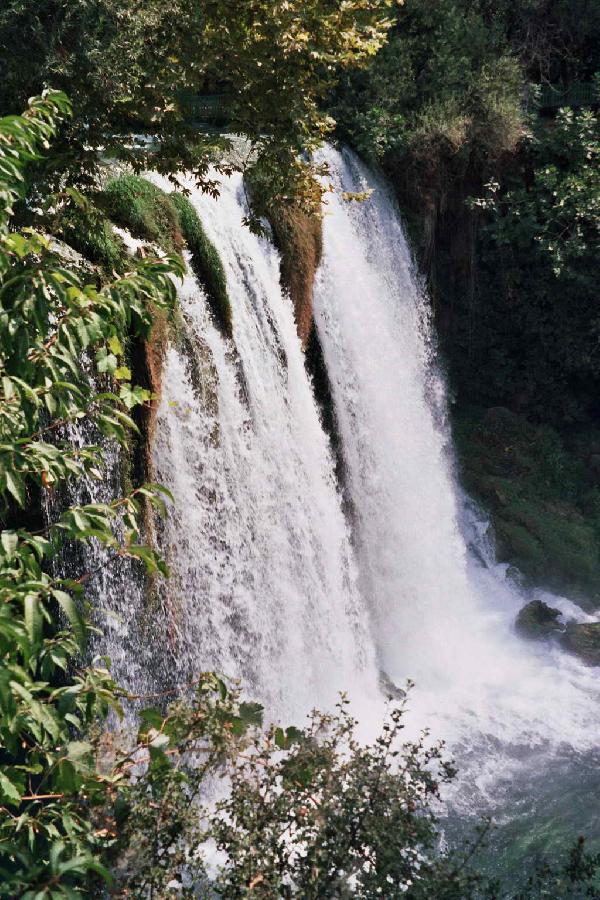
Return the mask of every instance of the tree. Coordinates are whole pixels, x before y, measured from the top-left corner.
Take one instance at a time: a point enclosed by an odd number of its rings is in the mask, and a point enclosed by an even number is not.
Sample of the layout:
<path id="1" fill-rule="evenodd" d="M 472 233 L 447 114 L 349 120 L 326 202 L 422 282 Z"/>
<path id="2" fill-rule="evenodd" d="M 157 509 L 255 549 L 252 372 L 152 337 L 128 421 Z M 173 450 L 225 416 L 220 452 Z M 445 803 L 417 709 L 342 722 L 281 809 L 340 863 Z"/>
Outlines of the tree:
<path id="1" fill-rule="evenodd" d="M 476 329 L 471 328 L 471 347 L 460 365 L 464 382 L 469 384 L 485 356 L 492 373 L 478 401 L 500 403 L 526 410 L 534 418 L 558 424 L 587 422 L 596 408 L 600 371 L 596 350 L 600 324 L 597 307 L 596 261 L 600 215 L 599 138 L 598 117 L 590 111 L 561 110 L 555 119 L 534 118 L 530 137 L 523 143 L 518 166 L 490 184 L 484 196 L 472 202 L 481 224 L 478 246 L 478 295 L 476 299 Z M 456 338 L 465 346 L 467 322 L 457 317 Z"/>
<path id="2" fill-rule="evenodd" d="M 185 95 L 226 90 L 230 131 L 247 136 L 250 143 L 248 159 L 260 157 L 275 179 L 273 193 L 302 192 L 311 166 L 299 157 L 310 152 L 334 125 L 319 104 L 342 70 L 363 65 L 383 43 L 390 23 L 387 13 L 395 0 L 203 0 L 177 0 L 168 6 L 158 0 L 75 0 L 9 0 L 0 13 L 0 47 L 10 64 L 0 87 L 0 106 L 15 113 L 29 96 L 51 83 L 68 91 L 78 112 L 64 133 L 57 161 L 61 172 L 67 165 L 80 181 L 93 182 L 99 148 L 131 163 L 137 170 L 155 168 L 169 175 L 184 169 L 191 170 L 208 190 L 215 187 L 207 169 L 210 163 L 229 169 L 226 155 L 232 140 L 214 134 L 200 133 L 186 117 Z M 154 143 L 132 149 L 131 133 L 145 133 Z"/>

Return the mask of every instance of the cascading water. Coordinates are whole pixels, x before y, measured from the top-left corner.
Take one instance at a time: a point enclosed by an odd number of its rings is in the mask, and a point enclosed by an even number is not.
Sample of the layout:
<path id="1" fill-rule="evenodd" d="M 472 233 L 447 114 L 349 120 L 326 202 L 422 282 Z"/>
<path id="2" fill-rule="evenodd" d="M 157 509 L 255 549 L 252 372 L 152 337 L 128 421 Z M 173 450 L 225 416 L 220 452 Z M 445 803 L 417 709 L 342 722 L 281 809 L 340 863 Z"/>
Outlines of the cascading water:
<path id="1" fill-rule="evenodd" d="M 546 772 L 549 765 L 576 768 L 583 752 L 593 749 L 600 720 L 596 674 L 555 648 L 525 644 L 512 631 L 515 614 L 527 600 L 494 561 L 480 521 L 470 505 L 459 501 L 449 455 L 443 381 L 435 370 L 423 300 L 397 210 L 385 184 L 348 152 L 324 151 L 336 190 L 330 197 L 325 218 L 325 253 L 317 284 L 315 315 L 333 396 L 345 471 L 345 484 L 354 514 L 354 537 L 361 592 L 370 609 L 379 660 L 386 672 L 399 683 L 408 677 L 416 681 L 411 717 L 415 727 L 431 726 L 436 734 L 448 740 L 465 772 L 453 802 L 481 811 L 488 796 L 499 798 L 498 784 L 524 770 Z M 369 187 L 375 191 L 368 203 L 347 203 L 342 192 L 362 192 Z M 478 552 L 468 552 L 467 536 Z"/>
<path id="2" fill-rule="evenodd" d="M 316 284 L 315 316 L 334 403 L 351 523 L 345 520 L 329 443 L 321 424 L 288 299 L 281 293 L 277 251 L 241 225 L 246 209 L 242 179 L 225 179 L 216 202 L 187 183 L 192 201 L 224 264 L 233 310 L 233 339 L 225 338 L 213 321 L 207 296 L 190 274 L 179 291 L 182 319 L 179 341 L 167 351 L 152 450 L 155 477 L 173 491 L 175 503 L 157 538 L 174 574 L 168 584 L 155 586 L 155 623 L 151 636 L 130 622 L 108 634 L 108 650 L 136 659 L 125 680 L 137 686 L 152 670 L 160 679 L 184 683 L 200 671 L 213 668 L 241 679 L 247 693 L 265 703 L 269 716 L 297 724 L 312 707 L 330 708 L 340 690 L 348 690 L 368 731 L 378 728 L 382 714 L 377 671 L 382 668 L 398 684 L 415 679 L 409 722 L 414 732 L 427 725 L 449 742 L 463 773 L 448 799 L 450 810 L 521 817 L 520 832 L 526 831 L 535 802 L 555 811 L 554 784 L 562 783 L 569 808 L 558 813 L 574 830 L 592 821 L 579 800 L 593 764 L 592 752 L 599 720 L 596 675 L 554 647 L 524 644 L 511 629 L 516 612 L 529 599 L 495 562 L 483 518 L 458 492 L 453 477 L 443 380 L 436 368 L 426 311 L 396 207 L 384 183 L 350 154 L 324 151 L 337 192 L 330 196 L 325 218 L 325 256 Z M 134 621 L 147 602 L 135 585 L 127 601 Z M 373 186 L 374 197 L 361 204 L 342 201 L 342 192 L 359 192 Z M 101 605 L 113 604 L 123 585 L 103 584 Z M 552 605 L 574 612 L 568 601 L 552 598 Z M 541 785 L 551 767 L 560 774 Z M 529 799 L 519 808 L 518 791 Z"/>
<path id="3" fill-rule="evenodd" d="M 167 356 L 153 453 L 157 479 L 172 489 L 176 505 L 160 539 L 174 574 L 163 598 L 175 651 L 173 659 L 179 678 L 209 667 L 242 679 L 246 690 L 266 703 L 269 713 L 295 722 L 315 706 L 330 707 L 340 690 L 348 690 L 360 702 L 377 699 L 377 680 L 368 619 L 359 594 L 347 525 L 343 517 L 328 440 L 322 428 L 295 327 L 291 303 L 280 289 L 278 256 L 270 244 L 240 225 L 246 211 L 242 180 L 233 178 L 223 183 L 218 202 L 192 189 L 191 198 L 225 266 L 234 320 L 233 342 L 225 339 L 212 322 L 208 300 L 190 275 L 179 294 L 187 334 L 181 345 L 170 349 Z"/>
<path id="4" fill-rule="evenodd" d="M 73 577 L 74 572 L 86 575 L 86 598 L 92 612 L 92 622 L 99 630 L 91 635 L 89 651 L 92 657 L 109 657 L 112 675 L 118 683 L 143 692 L 149 690 L 152 684 L 151 675 L 137 652 L 139 626 L 144 617 L 146 600 L 143 574 L 137 561 L 115 557 L 114 551 L 106 547 L 94 538 L 86 544 L 67 545 L 53 563 L 57 577 Z M 122 476 L 124 465 L 122 449 L 116 441 L 105 438 L 90 420 L 70 424 L 60 431 L 60 438 L 66 440 L 75 447 L 98 446 L 103 452 L 102 479 L 81 474 L 77 480 L 70 483 L 65 493 L 58 496 L 48 495 L 45 502 L 45 512 L 48 523 L 58 519 L 66 501 L 71 506 L 84 506 L 88 504 L 109 504 L 123 493 Z M 121 526 L 118 518 L 115 524 L 117 531 Z M 99 388 L 91 382 L 95 391 Z"/>

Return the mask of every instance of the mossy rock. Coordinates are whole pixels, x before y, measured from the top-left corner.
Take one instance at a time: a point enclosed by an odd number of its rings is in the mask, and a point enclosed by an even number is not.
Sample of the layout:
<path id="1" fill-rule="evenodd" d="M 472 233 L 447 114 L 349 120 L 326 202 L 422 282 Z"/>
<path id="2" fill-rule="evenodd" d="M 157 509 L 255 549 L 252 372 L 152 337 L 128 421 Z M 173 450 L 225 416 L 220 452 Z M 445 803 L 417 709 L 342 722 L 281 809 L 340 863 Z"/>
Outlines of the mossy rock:
<path id="1" fill-rule="evenodd" d="M 140 176 L 127 173 L 111 179 L 107 182 L 101 196 L 101 201 L 107 215 L 118 224 L 127 229 L 136 237 L 158 245 L 166 253 L 171 255 L 180 253 L 183 245 L 178 213 L 170 195 Z"/>
<path id="2" fill-rule="evenodd" d="M 191 255 L 193 269 L 196 276 L 205 287 L 216 323 L 221 330 L 227 337 L 231 337 L 233 325 L 231 304 L 228 291 L 225 271 L 218 252 L 205 233 L 202 223 L 194 207 L 187 197 L 175 192 L 170 195 L 171 201 L 177 212 L 179 226 Z"/>
<path id="3" fill-rule="evenodd" d="M 594 609 L 600 601 L 600 506 L 595 489 L 580 458 L 571 453 L 558 433 L 547 426 L 534 425 L 504 407 L 474 412 L 455 422 L 456 440 L 465 488 L 483 505 L 490 515 L 496 538 L 498 558 L 520 569 L 528 582 L 567 594 L 586 608 Z"/>
<path id="4" fill-rule="evenodd" d="M 273 198 L 270 174 L 264 171 L 259 163 L 245 172 L 245 183 L 249 193 L 253 215 L 267 220 L 271 227 L 273 240 L 281 256 L 281 284 L 292 300 L 297 331 L 304 349 L 308 348 L 313 328 L 313 304 L 315 275 L 322 258 L 323 248 L 322 192 L 319 183 L 314 179 L 305 185 L 306 192 L 301 200 L 287 197 Z"/>
<path id="5" fill-rule="evenodd" d="M 561 615 L 560 610 L 551 607 L 539 600 L 533 600 L 520 610 L 514 626 L 522 636 L 529 638 L 547 638 L 564 630 L 559 620 Z"/>
<path id="6" fill-rule="evenodd" d="M 269 217 L 277 247 L 281 255 L 281 281 L 292 299 L 297 330 L 303 346 L 307 347 L 313 325 L 313 311 L 314 283 L 316 272 L 321 261 L 323 249 L 323 225 L 321 216 L 310 215 L 296 207 L 283 205 L 279 208 L 271 211 Z"/>
<path id="7" fill-rule="evenodd" d="M 564 649 L 580 658 L 588 666 L 600 666 L 600 621 L 590 623 L 568 623 L 560 642 Z"/>

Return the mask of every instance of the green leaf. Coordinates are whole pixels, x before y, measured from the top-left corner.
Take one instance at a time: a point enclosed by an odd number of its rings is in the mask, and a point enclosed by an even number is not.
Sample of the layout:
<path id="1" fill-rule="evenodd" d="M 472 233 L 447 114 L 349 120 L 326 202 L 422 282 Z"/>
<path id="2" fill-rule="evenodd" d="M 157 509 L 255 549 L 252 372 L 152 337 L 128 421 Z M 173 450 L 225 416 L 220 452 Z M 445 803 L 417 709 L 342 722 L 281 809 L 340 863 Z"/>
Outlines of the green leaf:
<path id="1" fill-rule="evenodd" d="M 18 545 L 18 535 L 13 531 L 2 531 L 0 538 L 0 542 L 8 557 L 12 557 Z"/>
<path id="2" fill-rule="evenodd" d="M 263 722 L 264 707 L 260 704 L 255 702 L 245 702 L 239 704 L 239 715 L 242 721 L 247 725 L 261 726 Z"/>
<path id="3" fill-rule="evenodd" d="M 4 771 L 0 771 L 0 794 L 4 801 L 15 805 L 19 805 L 21 801 L 22 791 L 18 784 L 12 781 Z"/>
<path id="4" fill-rule="evenodd" d="M 81 651 L 85 651 L 86 641 L 86 628 L 76 604 L 71 595 L 61 590 L 53 589 L 51 594 L 59 604 L 67 618 L 72 628 Z"/>
<path id="5" fill-rule="evenodd" d="M 26 629 L 30 640 L 33 644 L 37 643 L 41 639 L 43 622 L 40 610 L 40 597 L 36 594 L 28 594 L 25 598 L 24 604 L 25 620 Z"/>
<path id="6" fill-rule="evenodd" d="M 108 345 L 112 353 L 118 356 L 123 354 L 123 349 L 121 344 L 117 336 L 115 334 L 109 338 Z"/>
<path id="7" fill-rule="evenodd" d="M 25 504 L 25 491 L 23 482 L 21 476 L 13 470 L 6 470 L 6 482 L 8 490 L 22 508 Z"/>

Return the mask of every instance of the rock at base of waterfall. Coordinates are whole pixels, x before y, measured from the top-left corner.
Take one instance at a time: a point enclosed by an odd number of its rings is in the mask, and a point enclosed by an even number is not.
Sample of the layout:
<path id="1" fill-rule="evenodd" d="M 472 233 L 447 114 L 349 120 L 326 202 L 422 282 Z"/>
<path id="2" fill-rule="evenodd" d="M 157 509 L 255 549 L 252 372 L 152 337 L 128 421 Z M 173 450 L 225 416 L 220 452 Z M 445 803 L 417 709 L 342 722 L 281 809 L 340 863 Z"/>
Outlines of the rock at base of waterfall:
<path id="1" fill-rule="evenodd" d="M 551 607 L 539 600 L 533 600 L 521 609 L 516 619 L 515 626 L 518 632 L 523 636 L 529 638 L 544 638 L 562 632 L 564 628 L 560 621 L 561 614 L 559 610 Z"/>
<path id="2" fill-rule="evenodd" d="M 600 666 L 600 622 L 582 623 L 571 622 L 567 626 L 561 638 L 561 643 L 564 649 L 580 658 L 588 666 Z"/>
<path id="3" fill-rule="evenodd" d="M 406 691 L 400 688 L 396 685 L 385 671 L 381 670 L 379 676 L 379 686 L 386 699 L 391 700 L 403 700 L 406 696 Z"/>

